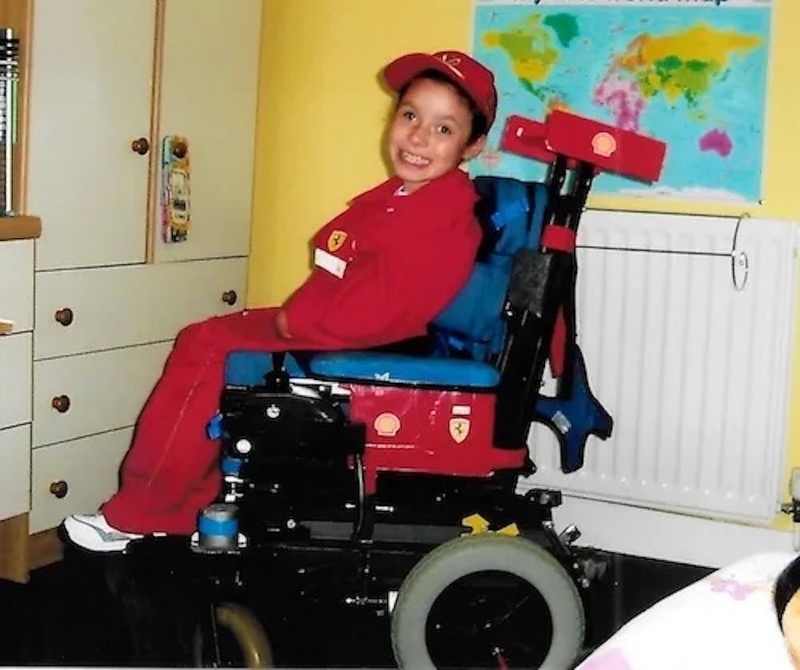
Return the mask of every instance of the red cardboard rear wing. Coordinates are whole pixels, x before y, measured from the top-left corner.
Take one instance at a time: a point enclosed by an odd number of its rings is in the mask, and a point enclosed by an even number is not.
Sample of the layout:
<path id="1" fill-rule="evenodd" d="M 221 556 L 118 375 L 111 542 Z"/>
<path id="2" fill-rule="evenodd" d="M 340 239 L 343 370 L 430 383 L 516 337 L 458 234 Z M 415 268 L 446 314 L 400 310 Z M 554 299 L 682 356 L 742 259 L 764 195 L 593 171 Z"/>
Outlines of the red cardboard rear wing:
<path id="1" fill-rule="evenodd" d="M 544 136 L 546 128 L 544 123 L 539 122 L 516 115 L 510 115 L 507 119 L 501 134 L 500 148 L 510 153 L 514 153 L 546 163 L 550 163 L 555 159 L 555 155 L 547 147 Z"/>
<path id="2" fill-rule="evenodd" d="M 543 123 L 513 115 L 508 117 L 502 133 L 500 145 L 501 149 L 548 163 L 552 162 L 559 155 L 568 158 L 571 168 L 580 162 L 595 166 L 596 170 L 614 173 L 641 181 L 652 182 L 659 180 L 666 153 L 666 143 L 652 138 L 559 110 L 551 112 Z"/>
<path id="3" fill-rule="evenodd" d="M 595 165 L 602 171 L 611 172 L 635 179 L 651 182 L 659 180 L 666 152 L 666 144 L 658 140 L 562 111 L 554 111 L 546 119 L 546 141 L 552 152 Z"/>

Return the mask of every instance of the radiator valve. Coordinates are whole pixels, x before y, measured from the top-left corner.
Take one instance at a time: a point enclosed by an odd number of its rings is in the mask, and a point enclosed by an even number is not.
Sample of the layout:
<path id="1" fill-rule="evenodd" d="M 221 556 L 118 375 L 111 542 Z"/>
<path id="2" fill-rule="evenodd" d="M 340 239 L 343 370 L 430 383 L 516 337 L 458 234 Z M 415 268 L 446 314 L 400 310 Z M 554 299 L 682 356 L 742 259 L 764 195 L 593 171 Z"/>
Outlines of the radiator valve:
<path id="1" fill-rule="evenodd" d="M 781 504 L 781 512 L 791 515 L 794 526 L 794 533 L 793 546 L 796 551 L 800 551 L 800 468 L 794 468 L 792 471 L 790 486 L 791 502 Z"/>

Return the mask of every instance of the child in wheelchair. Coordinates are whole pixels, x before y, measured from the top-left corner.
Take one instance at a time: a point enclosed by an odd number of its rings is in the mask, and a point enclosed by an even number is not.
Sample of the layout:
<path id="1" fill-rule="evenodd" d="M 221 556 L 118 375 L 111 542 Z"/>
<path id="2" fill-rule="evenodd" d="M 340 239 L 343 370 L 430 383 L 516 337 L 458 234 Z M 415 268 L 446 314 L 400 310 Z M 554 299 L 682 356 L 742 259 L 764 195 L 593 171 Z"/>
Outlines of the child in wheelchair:
<path id="1" fill-rule="evenodd" d="M 427 326 L 459 292 L 471 273 L 482 232 L 473 212 L 477 196 L 469 178 L 458 166 L 481 153 L 496 112 L 497 96 L 492 73 L 466 54 L 452 51 L 429 54 L 407 54 L 386 65 L 383 74 L 388 87 L 398 95 L 386 139 L 393 176 L 352 200 L 349 207 L 322 228 L 312 239 L 314 266 L 309 276 L 281 307 L 257 308 L 192 324 L 179 334 L 161 377 L 139 417 L 133 441 L 120 470 L 120 489 L 94 514 L 68 516 L 62 525 L 66 536 L 75 545 L 96 552 L 122 552 L 131 540 L 155 533 L 189 535 L 195 530 L 199 513 L 219 494 L 220 482 L 218 444 L 207 437 L 206 424 L 219 405 L 226 356 L 234 350 L 307 352 L 361 349 L 384 346 L 425 335 Z"/>

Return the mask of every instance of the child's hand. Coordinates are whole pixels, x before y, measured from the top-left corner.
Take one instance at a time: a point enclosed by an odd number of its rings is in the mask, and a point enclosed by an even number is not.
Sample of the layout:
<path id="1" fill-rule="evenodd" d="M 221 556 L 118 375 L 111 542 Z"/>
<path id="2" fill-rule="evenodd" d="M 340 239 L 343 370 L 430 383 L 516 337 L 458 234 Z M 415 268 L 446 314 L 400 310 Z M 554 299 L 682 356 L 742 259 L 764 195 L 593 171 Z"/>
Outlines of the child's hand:
<path id="1" fill-rule="evenodd" d="M 275 328 L 279 337 L 283 339 L 293 339 L 289 329 L 286 313 L 282 308 L 277 313 L 275 319 Z"/>

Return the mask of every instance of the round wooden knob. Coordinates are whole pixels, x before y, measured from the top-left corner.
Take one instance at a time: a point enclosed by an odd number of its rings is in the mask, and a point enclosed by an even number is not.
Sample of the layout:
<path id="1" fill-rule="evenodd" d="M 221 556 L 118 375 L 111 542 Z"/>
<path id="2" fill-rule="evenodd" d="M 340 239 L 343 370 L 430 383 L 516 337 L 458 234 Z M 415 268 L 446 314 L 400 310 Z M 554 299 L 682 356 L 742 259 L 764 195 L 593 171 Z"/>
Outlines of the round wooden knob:
<path id="1" fill-rule="evenodd" d="M 181 158 L 185 157 L 188 151 L 188 148 L 185 142 L 177 142 L 173 147 L 172 151 L 173 155 L 177 158 Z"/>
<path id="2" fill-rule="evenodd" d="M 57 498 L 62 499 L 67 495 L 69 490 L 67 482 L 61 480 L 50 483 L 49 492 Z"/>
<path id="3" fill-rule="evenodd" d="M 74 319 L 74 315 L 73 311 L 69 308 L 63 308 L 56 311 L 54 318 L 59 323 L 63 326 L 68 326 L 72 323 Z"/>
<path id="4" fill-rule="evenodd" d="M 70 407 L 71 403 L 70 398 L 65 395 L 59 395 L 61 396 L 54 397 L 51 402 L 52 407 L 60 413 L 64 413 L 68 411 Z"/>
<path id="5" fill-rule="evenodd" d="M 132 141 L 131 146 L 132 150 L 136 153 L 140 155 L 144 155 L 148 153 L 150 147 L 149 142 L 147 138 L 141 137 Z"/>
<path id="6" fill-rule="evenodd" d="M 235 304 L 238 298 L 237 294 L 235 290 L 228 290 L 223 293 L 221 298 L 223 302 L 231 306 Z"/>

